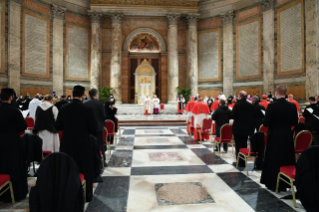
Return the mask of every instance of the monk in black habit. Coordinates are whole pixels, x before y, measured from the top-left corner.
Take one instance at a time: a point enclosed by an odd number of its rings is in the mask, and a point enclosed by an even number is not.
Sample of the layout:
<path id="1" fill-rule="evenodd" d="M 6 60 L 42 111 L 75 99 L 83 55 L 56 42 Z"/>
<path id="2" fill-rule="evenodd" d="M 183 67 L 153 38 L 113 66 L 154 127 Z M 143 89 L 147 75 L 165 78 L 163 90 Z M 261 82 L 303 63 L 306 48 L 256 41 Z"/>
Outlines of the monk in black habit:
<path id="1" fill-rule="evenodd" d="M 24 154 L 23 148 L 19 133 L 24 131 L 27 129 L 27 125 L 20 111 L 16 107 L 11 105 L 14 97 L 14 93 L 13 89 L 7 88 L 1 89 L 1 99 L 2 103 L 0 107 L 0 170 L 0 174 L 6 174 L 10 175 L 10 179 L 12 183 L 14 193 L 14 197 L 16 201 L 23 200 L 26 196 L 28 191 L 27 176 L 27 169 Z M 0 198 L 6 201 L 11 201 L 10 192 L 5 192 Z"/>
<path id="2" fill-rule="evenodd" d="M 115 126 L 115 132 L 119 131 L 118 130 L 118 126 L 116 121 L 116 117 L 115 116 L 117 112 L 117 108 L 115 106 L 115 102 L 114 104 L 115 99 L 111 98 L 105 103 L 105 107 L 106 119 L 109 119 L 113 121 Z M 112 144 L 113 144 L 114 137 L 111 137 L 109 135 L 107 140 Z"/>
<path id="3" fill-rule="evenodd" d="M 72 102 L 62 107 L 58 115 L 56 123 L 56 129 L 62 131 L 63 131 L 60 147 L 60 152 L 64 152 L 73 158 L 79 169 L 80 173 L 84 174 L 86 182 L 86 201 L 89 202 L 92 200 L 93 190 L 92 190 L 94 174 L 93 173 L 93 156 L 90 141 L 90 134 L 95 135 L 98 130 L 98 126 L 93 110 L 82 103 L 84 98 L 84 94 L 85 88 L 81 86 L 75 86 L 73 92 L 73 98 Z"/>
<path id="4" fill-rule="evenodd" d="M 295 104 L 286 101 L 285 97 L 287 90 L 286 86 L 280 85 L 276 88 L 276 93 L 275 93 L 277 100 L 273 103 L 268 105 L 263 124 L 264 126 L 268 127 L 267 142 L 263 168 L 261 178 L 261 183 L 266 185 L 267 188 L 276 191 L 277 177 L 281 166 L 290 166 L 295 165 L 295 157 L 293 135 L 290 127 L 298 125 L 298 117 L 297 110 Z M 279 191 L 286 191 L 286 188 L 290 186 L 284 183 L 280 183 Z"/>

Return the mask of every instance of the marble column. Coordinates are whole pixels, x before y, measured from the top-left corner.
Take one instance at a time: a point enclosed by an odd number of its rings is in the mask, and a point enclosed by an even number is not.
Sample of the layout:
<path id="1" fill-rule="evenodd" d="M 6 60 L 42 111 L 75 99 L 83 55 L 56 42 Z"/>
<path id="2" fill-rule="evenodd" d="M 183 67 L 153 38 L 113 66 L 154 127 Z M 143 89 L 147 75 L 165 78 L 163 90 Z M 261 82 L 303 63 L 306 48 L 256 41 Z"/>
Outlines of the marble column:
<path id="1" fill-rule="evenodd" d="M 21 91 L 20 88 L 20 82 L 21 60 L 21 25 L 21 0 L 10 0 L 8 3 L 8 39 L 8 87 L 15 89 L 16 93 L 19 95 Z"/>
<path id="2" fill-rule="evenodd" d="M 275 1 L 273 0 L 263 0 L 261 4 L 263 13 L 263 93 L 268 93 L 270 90 L 273 94 L 274 92 L 274 74 L 275 66 L 274 61 L 275 63 L 274 36 L 274 9 Z"/>
<path id="3" fill-rule="evenodd" d="M 91 54 L 90 83 L 90 87 L 93 88 L 98 89 L 99 87 L 100 78 L 101 74 L 101 61 L 102 57 L 101 48 L 102 43 L 101 40 L 101 18 L 104 14 L 96 12 L 90 10 L 89 15 L 91 19 Z"/>
<path id="4" fill-rule="evenodd" d="M 177 13 L 175 14 L 171 13 L 173 14 L 167 14 L 168 28 L 168 104 L 173 104 L 177 103 L 177 88 L 179 84 L 179 80 L 178 76 L 179 76 L 178 55 L 178 23 L 180 16 L 181 15 Z"/>
<path id="5" fill-rule="evenodd" d="M 121 27 L 123 17 L 123 13 L 111 13 L 110 16 L 112 20 L 112 42 L 111 63 L 111 68 L 110 85 L 114 90 L 113 89 L 113 94 L 116 100 L 117 105 L 122 103 L 122 101 L 121 72 L 121 59 L 122 37 L 122 31 Z"/>
<path id="6" fill-rule="evenodd" d="M 317 66 L 318 68 L 317 61 L 317 33 L 318 35 L 317 27 L 318 23 L 317 20 L 317 16 L 318 8 L 317 1 L 311 0 L 305 0 L 305 19 L 306 25 L 305 23 L 306 29 L 305 35 L 306 41 L 306 49 L 305 53 L 306 57 L 305 65 L 306 71 L 306 99 L 307 101 L 310 96 L 315 96 L 319 94 L 319 87 L 318 89 L 319 83 L 318 71 Z"/>
<path id="7" fill-rule="evenodd" d="M 63 44 L 63 28 L 66 9 L 66 8 L 61 7 L 56 5 L 52 5 L 53 25 L 53 78 L 53 91 L 55 91 L 58 95 L 62 95 L 64 94 L 63 89 L 63 61 L 64 57 Z"/>
<path id="8" fill-rule="evenodd" d="M 187 41 L 187 86 L 191 88 L 191 96 L 195 96 L 198 92 L 198 62 L 197 35 L 197 28 L 198 14 L 191 14 L 186 16 L 188 22 Z"/>
<path id="9" fill-rule="evenodd" d="M 227 96 L 231 93 L 233 93 L 233 56 L 234 52 L 233 45 L 233 12 L 228 12 L 222 15 L 223 27 L 223 93 Z"/>

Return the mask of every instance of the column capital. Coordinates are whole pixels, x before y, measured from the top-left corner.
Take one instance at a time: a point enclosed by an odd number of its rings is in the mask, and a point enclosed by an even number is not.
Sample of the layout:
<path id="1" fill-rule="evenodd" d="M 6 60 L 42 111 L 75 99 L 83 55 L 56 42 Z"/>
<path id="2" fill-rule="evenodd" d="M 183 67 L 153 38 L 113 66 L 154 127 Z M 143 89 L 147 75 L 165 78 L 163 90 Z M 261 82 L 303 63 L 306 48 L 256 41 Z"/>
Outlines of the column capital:
<path id="1" fill-rule="evenodd" d="M 275 4 L 275 0 L 262 0 L 261 3 L 262 11 L 265 12 L 269 10 L 274 8 Z"/>
<path id="2" fill-rule="evenodd" d="M 234 15 L 233 11 L 228 12 L 222 14 L 222 19 L 223 25 L 230 24 L 234 21 L 233 20 Z"/>
<path id="3" fill-rule="evenodd" d="M 109 14 L 112 20 L 112 25 L 115 24 L 121 25 L 122 24 L 122 20 L 124 16 L 124 14 L 119 12 L 113 12 L 115 13 L 111 13 Z"/>
<path id="4" fill-rule="evenodd" d="M 180 19 L 181 15 L 180 13 L 171 13 L 166 15 L 168 23 L 168 25 L 178 25 L 179 17 Z"/>
<path id="5" fill-rule="evenodd" d="M 11 0 L 9 1 L 15 2 L 19 4 L 22 4 L 22 0 Z"/>
<path id="6" fill-rule="evenodd" d="M 91 23 L 99 23 L 100 25 L 101 19 L 103 17 L 103 13 L 95 11 L 90 11 L 92 10 L 88 11 L 88 15 L 89 15 L 91 19 Z"/>
<path id="7" fill-rule="evenodd" d="M 51 8 L 52 12 L 53 18 L 56 18 L 64 20 L 65 16 L 66 8 L 53 4 Z"/>
<path id="8" fill-rule="evenodd" d="M 188 14 L 186 17 L 188 24 L 188 26 L 197 26 L 198 18 L 199 18 L 199 14 Z"/>

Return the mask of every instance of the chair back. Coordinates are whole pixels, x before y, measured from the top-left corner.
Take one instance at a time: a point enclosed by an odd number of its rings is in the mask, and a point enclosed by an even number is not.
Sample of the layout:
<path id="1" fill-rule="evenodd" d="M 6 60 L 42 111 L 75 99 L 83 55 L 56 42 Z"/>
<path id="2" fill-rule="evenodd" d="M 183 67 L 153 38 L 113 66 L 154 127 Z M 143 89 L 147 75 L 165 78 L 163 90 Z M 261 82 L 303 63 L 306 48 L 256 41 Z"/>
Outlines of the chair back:
<path id="1" fill-rule="evenodd" d="M 310 146 L 312 142 L 312 136 L 311 132 L 306 130 L 301 130 L 303 131 L 299 132 L 295 138 L 295 144 L 294 142 L 295 148 L 295 152 L 301 153 L 302 152 Z"/>
<path id="2" fill-rule="evenodd" d="M 221 142 L 225 142 L 226 141 L 231 142 L 233 136 L 232 133 L 232 126 L 229 125 L 229 124 L 225 124 L 221 127 L 220 132 L 220 140 Z"/>
<path id="3" fill-rule="evenodd" d="M 268 127 L 266 127 L 263 125 L 261 125 L 259 129 L 260 132 L 263 132 L 267 134 L 268 132 Z"/>
<path id="4" fill-rule="evenodd" d="M 60 143 L 61 143 L 63 132 L 64 131 L 59 131 L 59 137 Z"/>
<path id="5" fill-rule="evenodd" d="M 105 127 L 107 130 L 108 134 L 111 134 L 115 132 L 115 125 L 113 121 L 108 119 L 106 120 L 105 121 Z"/>
<path id="6" fill-rule="evenodd" d="M 118 128 L 119 128 L 119 122 L 118 118 L 115 117 Z"/>
<path id="7" fill-rule="evenodd" d="M 106 127 L 104 127 L 103 140 L 103 141 L 106 146 L 107 142 L 108 131 Z"/>
<path id="8" fill-rule="evenodd" d="M 25 120 L 27 124 L 28 129 L 29 127 L 33 128 L 35 123 L 33 118 L 31 117 L 26 117 Z"/>
<path id="9" fill-rule="evenodd" d="M 212 127 L 212 119 L 208 118 L 204 118 L 206 119 L 203 119 L 202 124 L 202 130 L 210 131 Z"/>
<path id="10" fill-rule="evenodd" d="M 305 117 L 301 116 L 300 115 L 298 122 L 299 123 L 305 123 Z"/>

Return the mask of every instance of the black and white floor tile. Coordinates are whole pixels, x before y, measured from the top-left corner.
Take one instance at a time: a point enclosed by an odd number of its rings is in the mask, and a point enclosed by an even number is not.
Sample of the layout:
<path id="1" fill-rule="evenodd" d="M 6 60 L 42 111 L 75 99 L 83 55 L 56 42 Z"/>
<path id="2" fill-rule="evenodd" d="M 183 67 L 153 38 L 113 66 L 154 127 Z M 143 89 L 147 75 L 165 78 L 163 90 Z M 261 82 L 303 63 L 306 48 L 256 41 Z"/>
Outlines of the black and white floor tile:
<path id="1" fill-rule="evenodd" d="M 298 201 L 298 208 L 294 208 L 291 200 L 281 200 L 282 197 L 292 193 L 288 191 L 277 194 L 266 189 L 263 185 L 259 183 L 261 171 L 251 171 L 253 166 L 252 161 L 248 163 L 249 173 L 247 177 L 245 168 L 236 168 L 232 164 L 236 160 L 230 148 L 228 153 L 215 154 L 213 146 L 209 141 L 201 143 L 194 141 L 186 132 L 186 127 L 173 127 L 128 127 L 122 128 L 122 135 L 109 160 L 109 165 L 103 173 L 103 183 L 99 183 L 94 192 L 94 200 L 87 205 L 86 212 L 98 212 L 102 211 L 115 212 L 183 212 L 187 211 L 206 212 L 216 211 L 221 212 L 251 212 L 255 211 L 266 212 L 296 211 L 306 212 Z"/>

